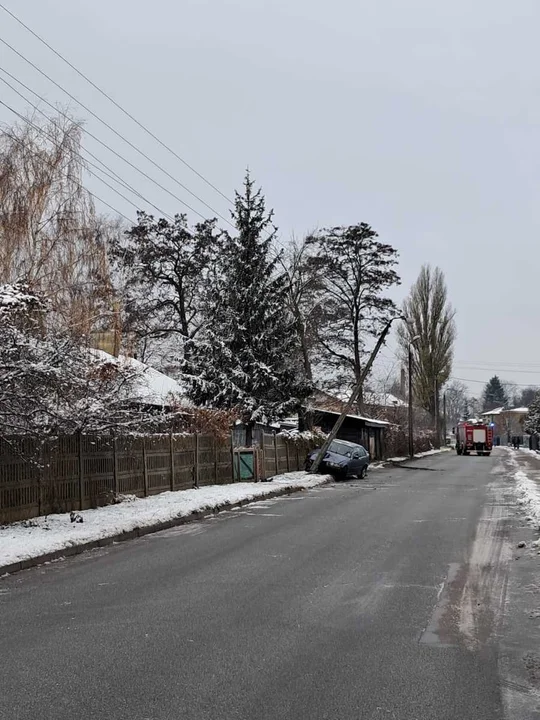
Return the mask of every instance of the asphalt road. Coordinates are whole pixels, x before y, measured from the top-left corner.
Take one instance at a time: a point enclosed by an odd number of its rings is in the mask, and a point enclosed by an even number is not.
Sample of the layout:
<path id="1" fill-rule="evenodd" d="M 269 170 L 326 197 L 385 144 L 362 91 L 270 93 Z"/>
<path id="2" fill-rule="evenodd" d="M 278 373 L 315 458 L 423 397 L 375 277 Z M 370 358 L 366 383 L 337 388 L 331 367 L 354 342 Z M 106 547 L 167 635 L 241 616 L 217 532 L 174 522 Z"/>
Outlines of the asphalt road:
<path id="1" fill-rule="evenodd" d="M 450 453 L 415 462 L 414 469 L 373 470 L 366 481 L 339 483 L 289 497 L 259 503 L 200 522 L 0 579 L 0 717 L 9 720 L 125 720 L 227 719 L 266 720 L 282 718 L 389 720 L 493 720 L 504 717 L 499 666 L 499 614 L 504 601 L 508 563 L 500 456 L 462 458 Z"/>

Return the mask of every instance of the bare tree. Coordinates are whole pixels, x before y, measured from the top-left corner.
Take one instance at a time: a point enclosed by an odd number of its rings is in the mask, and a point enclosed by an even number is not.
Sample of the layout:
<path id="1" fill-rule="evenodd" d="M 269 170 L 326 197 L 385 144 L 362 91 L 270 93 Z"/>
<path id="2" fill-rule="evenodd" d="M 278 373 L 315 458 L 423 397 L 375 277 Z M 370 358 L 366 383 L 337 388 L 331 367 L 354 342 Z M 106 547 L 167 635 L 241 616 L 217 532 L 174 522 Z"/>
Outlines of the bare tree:
<path id="1" fill-rule="evenodd" d="M 461 418 L 467 415 L 470 403 L 469 392 L 466 384 L 461 381 L 454 380 L 444 388 L 446 399 L 447 421 L 450 425 L 455 426 Z"/>
<path id="2" fill-rule="evenodd" d="M 314 265 L 310 252 L 310 245 L 307 238 L 299 242 L 296 238 L 293 238 L 285 254 L 280 256 L 280 263 L 287 281 L 287 296 L 289 309 L 294 319 L 305 377 L 310 384 L 313 380 L 313 371 L 312 366 L 314 349 L 316 348 L 317 328 L 321 318 L 321 295 L 323 288 L 323 284 L 320 272 Z"/>
<path id="3" fill-rule="evenodd" d="M 201 310 L 209 285 L 209 275 L 218 270 L 219 236 L 215 220 L 202 221 L 190 229 L 186 215 L 176 215 L 172 221 L 139 212 L 138 223 L 110 244 L 110 254 L 114 270 L 115 280 L 123 305 L 121 323 L 124 336 L 130 339 L 133 345 L 130 349 L 141 359 L 151 360 L 165 371 L 175 373 L 186 358 L 187 343 L 196 337 L 203 323 Z"/>
<path id="4" fill-rule="evenodd" d="M 398 340 L 405 360 L 408 354 L 409 343 L 416 338 L 412 345 L 413 361 L 413 380 L 415 397 L 420 405 L 434 417 L 438 406 L 436 387 L 441 388 L 447 381 L 451 372 L 456 331 L 454 318 L 455 312 L 447 298 L 447 290 L 443 272 L 438 268 L 433 269 L 428 265 L 424 265 L 406 300 L 404 301 L 402 311 L 405 320 L 398 328 Z"/>
<path id="5" fill-rule="evenodd" d="M 107 238 L 114 229 L 114 224 L 96 214 L 92 196 L 83 187 L 84 164 L 81 156 L 82 124 L 60 115 L 46 121 L 33 116 L 30 124 L 24 122 L 3 128 L 0 137 L 0 282 L 9 283 L 24 281 L 37 292 L 44 293 L 50 300 L 52 312 L 48 320 L 59 319 L 62 326 L 74 326 L 78 331 L 86 333 L 93 329 L 96 316 L 100 318 L 110 307 L 111 288 L 106 249 Z"/>
<path id="6" fill-rule="evenodd" d="M 325 363 L 334 373 L 336 385 L 344 387 L 358 384 L 362 375 L 369 343 L 377 337 L 390 318 L 396 314 L 394 301 L 383 293 L 401 282 L 394 268 L 397 264 L 397 252 L 392 246 L 379 242 L 377 234 L 366 222 L 347 227 L 336 227 L 315 233 L 307 240 L 311 253 L 310 264 L 317 272 L 323 284 L 320 303 L 321 315 L 318 325 L 317 341 Z M 362 406 L 362 392 L 357 400 Z"/>
<path id="7" fill-rule="evenodd" d="M 538 387 L 531 386 L 522 389 L 519 400 L 519 405 L 523 407 L 528 407 L 533 403 L 536 398 L 538 391 Z"/>

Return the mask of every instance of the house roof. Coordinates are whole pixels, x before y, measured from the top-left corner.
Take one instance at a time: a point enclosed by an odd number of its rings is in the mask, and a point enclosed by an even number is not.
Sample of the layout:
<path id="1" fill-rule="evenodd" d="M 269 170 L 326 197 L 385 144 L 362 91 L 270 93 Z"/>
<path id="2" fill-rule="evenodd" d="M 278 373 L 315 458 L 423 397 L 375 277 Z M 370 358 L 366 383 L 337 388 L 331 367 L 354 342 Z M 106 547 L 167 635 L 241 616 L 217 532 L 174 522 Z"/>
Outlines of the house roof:
<path id="1" fill-rule="evenodd" d="M 519 414 L 526 414 L 530 411 L 527 407 L 511 408 L 507 408 L 503 407 L 496 408 L 492 410 L 482 413 L 482 416 L 490 416 L 510 413 Z"/>
<path id="2" fill-rule="evenodd" d="M 505 410 L 504 406 L 501 407 L 492 409 L 481 414 L 483 416 L 487 416 L 498 415 L 505 411 Z"/>
<path id="3" fill-rule="evenodd" d="M 133 399 L 142 403 L 161 407 L 171 405 L 173 401 L 184 406 L 191 405 L 185 398 L 185 389 L 175 380 L 148 365 L 130 357 L 121 355 L 116 357 L 102 350 L 89 348 L 90 353 L 97 359 L 116 364 L 125 365 L 139 373 L 133 388 Z"/>
<path id="4" fill-rule="evenodd" d="M 377 420 L 367 417 L 350 414 L 348 414 L 347 417 L 352 419 L 359 420 L 365 422 L 368 426 L 379 427 L 385 427 L 390 426 L 390 423 L 385 421 Z M 342 413 L 329 410 L 322 408 L 313 408 L 313 412 L 325 413 L 332 415 L 338 416 Z"/>
<path id="5" fill-rule="evenodd" d="M 364 402 L 369 405 L 377 405 L 383 407 L 407 407 L 407 403 L 393 394 L 389 393 L 365 392 L 364 395 Z"/>

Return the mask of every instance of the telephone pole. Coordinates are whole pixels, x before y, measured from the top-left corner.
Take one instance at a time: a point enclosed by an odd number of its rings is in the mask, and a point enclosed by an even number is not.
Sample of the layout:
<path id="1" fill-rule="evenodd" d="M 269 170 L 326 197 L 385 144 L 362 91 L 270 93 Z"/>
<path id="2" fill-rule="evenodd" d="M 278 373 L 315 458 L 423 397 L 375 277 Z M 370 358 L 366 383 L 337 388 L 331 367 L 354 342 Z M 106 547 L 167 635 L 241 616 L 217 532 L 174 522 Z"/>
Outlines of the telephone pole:
<path id="1" fill-rule="evenodd" d="M 440 428 L 439 405 L 439 389 L 438 378 L 435 378 L 434 387 L 434 403 L 435 425 L 435 442 L 436 448 L 440 448 Z"/>
<path id="2" fill-rule="evenodd" d="M 443 396 L 443 444 L 446 448 L 447 442 L 447 420 L 446 397 L 446 393 L 444 393 Z"/>
<path id="3" fill-rule="evenodd" d="M 370 371 L 374 361 L 379 351 L 383 344 L 392 324 L 396 320 L 403 320 L 402 316 L 391 319 L 384 328 L 362 372 L 359 380 L 355 386 L 348 401 L 344 407 L 340 416 L 337 420 L 327 438 L 320 449 L 309 471 L 311 473 L 316 473 L 321 462 L 325 456 L 331 443 L 336 437 L 345 419 L 351 410 L 358 397 L 361 393 L 363 388 L 363 384 Z"/>
<path id="4" fill-rule="evenodd" d="M 414 458 L 414 444 L 413 423 L 414 419 L 413 412 L 413 365 L 412 346 L 421 337 L 418 335 L 411 339 L 408 345 L 408 453 L 410 458 Z"/>

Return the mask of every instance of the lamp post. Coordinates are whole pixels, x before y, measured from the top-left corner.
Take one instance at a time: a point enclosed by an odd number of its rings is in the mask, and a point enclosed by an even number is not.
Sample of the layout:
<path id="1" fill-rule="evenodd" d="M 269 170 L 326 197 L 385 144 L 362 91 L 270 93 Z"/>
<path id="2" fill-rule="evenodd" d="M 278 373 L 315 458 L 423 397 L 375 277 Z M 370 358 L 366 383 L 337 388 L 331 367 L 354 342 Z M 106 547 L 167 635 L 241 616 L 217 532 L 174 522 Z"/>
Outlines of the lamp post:
<path id="1" fill-rule="evenodd" d="M 412 351 L 412 347 L 415 342 L 420 339 L 419 334 L 409 341 L 408 348 L 408 449 L 410 459 L 414 456 L 413 423 L 413 399 L 412 368 L 413 364 Z"/>

